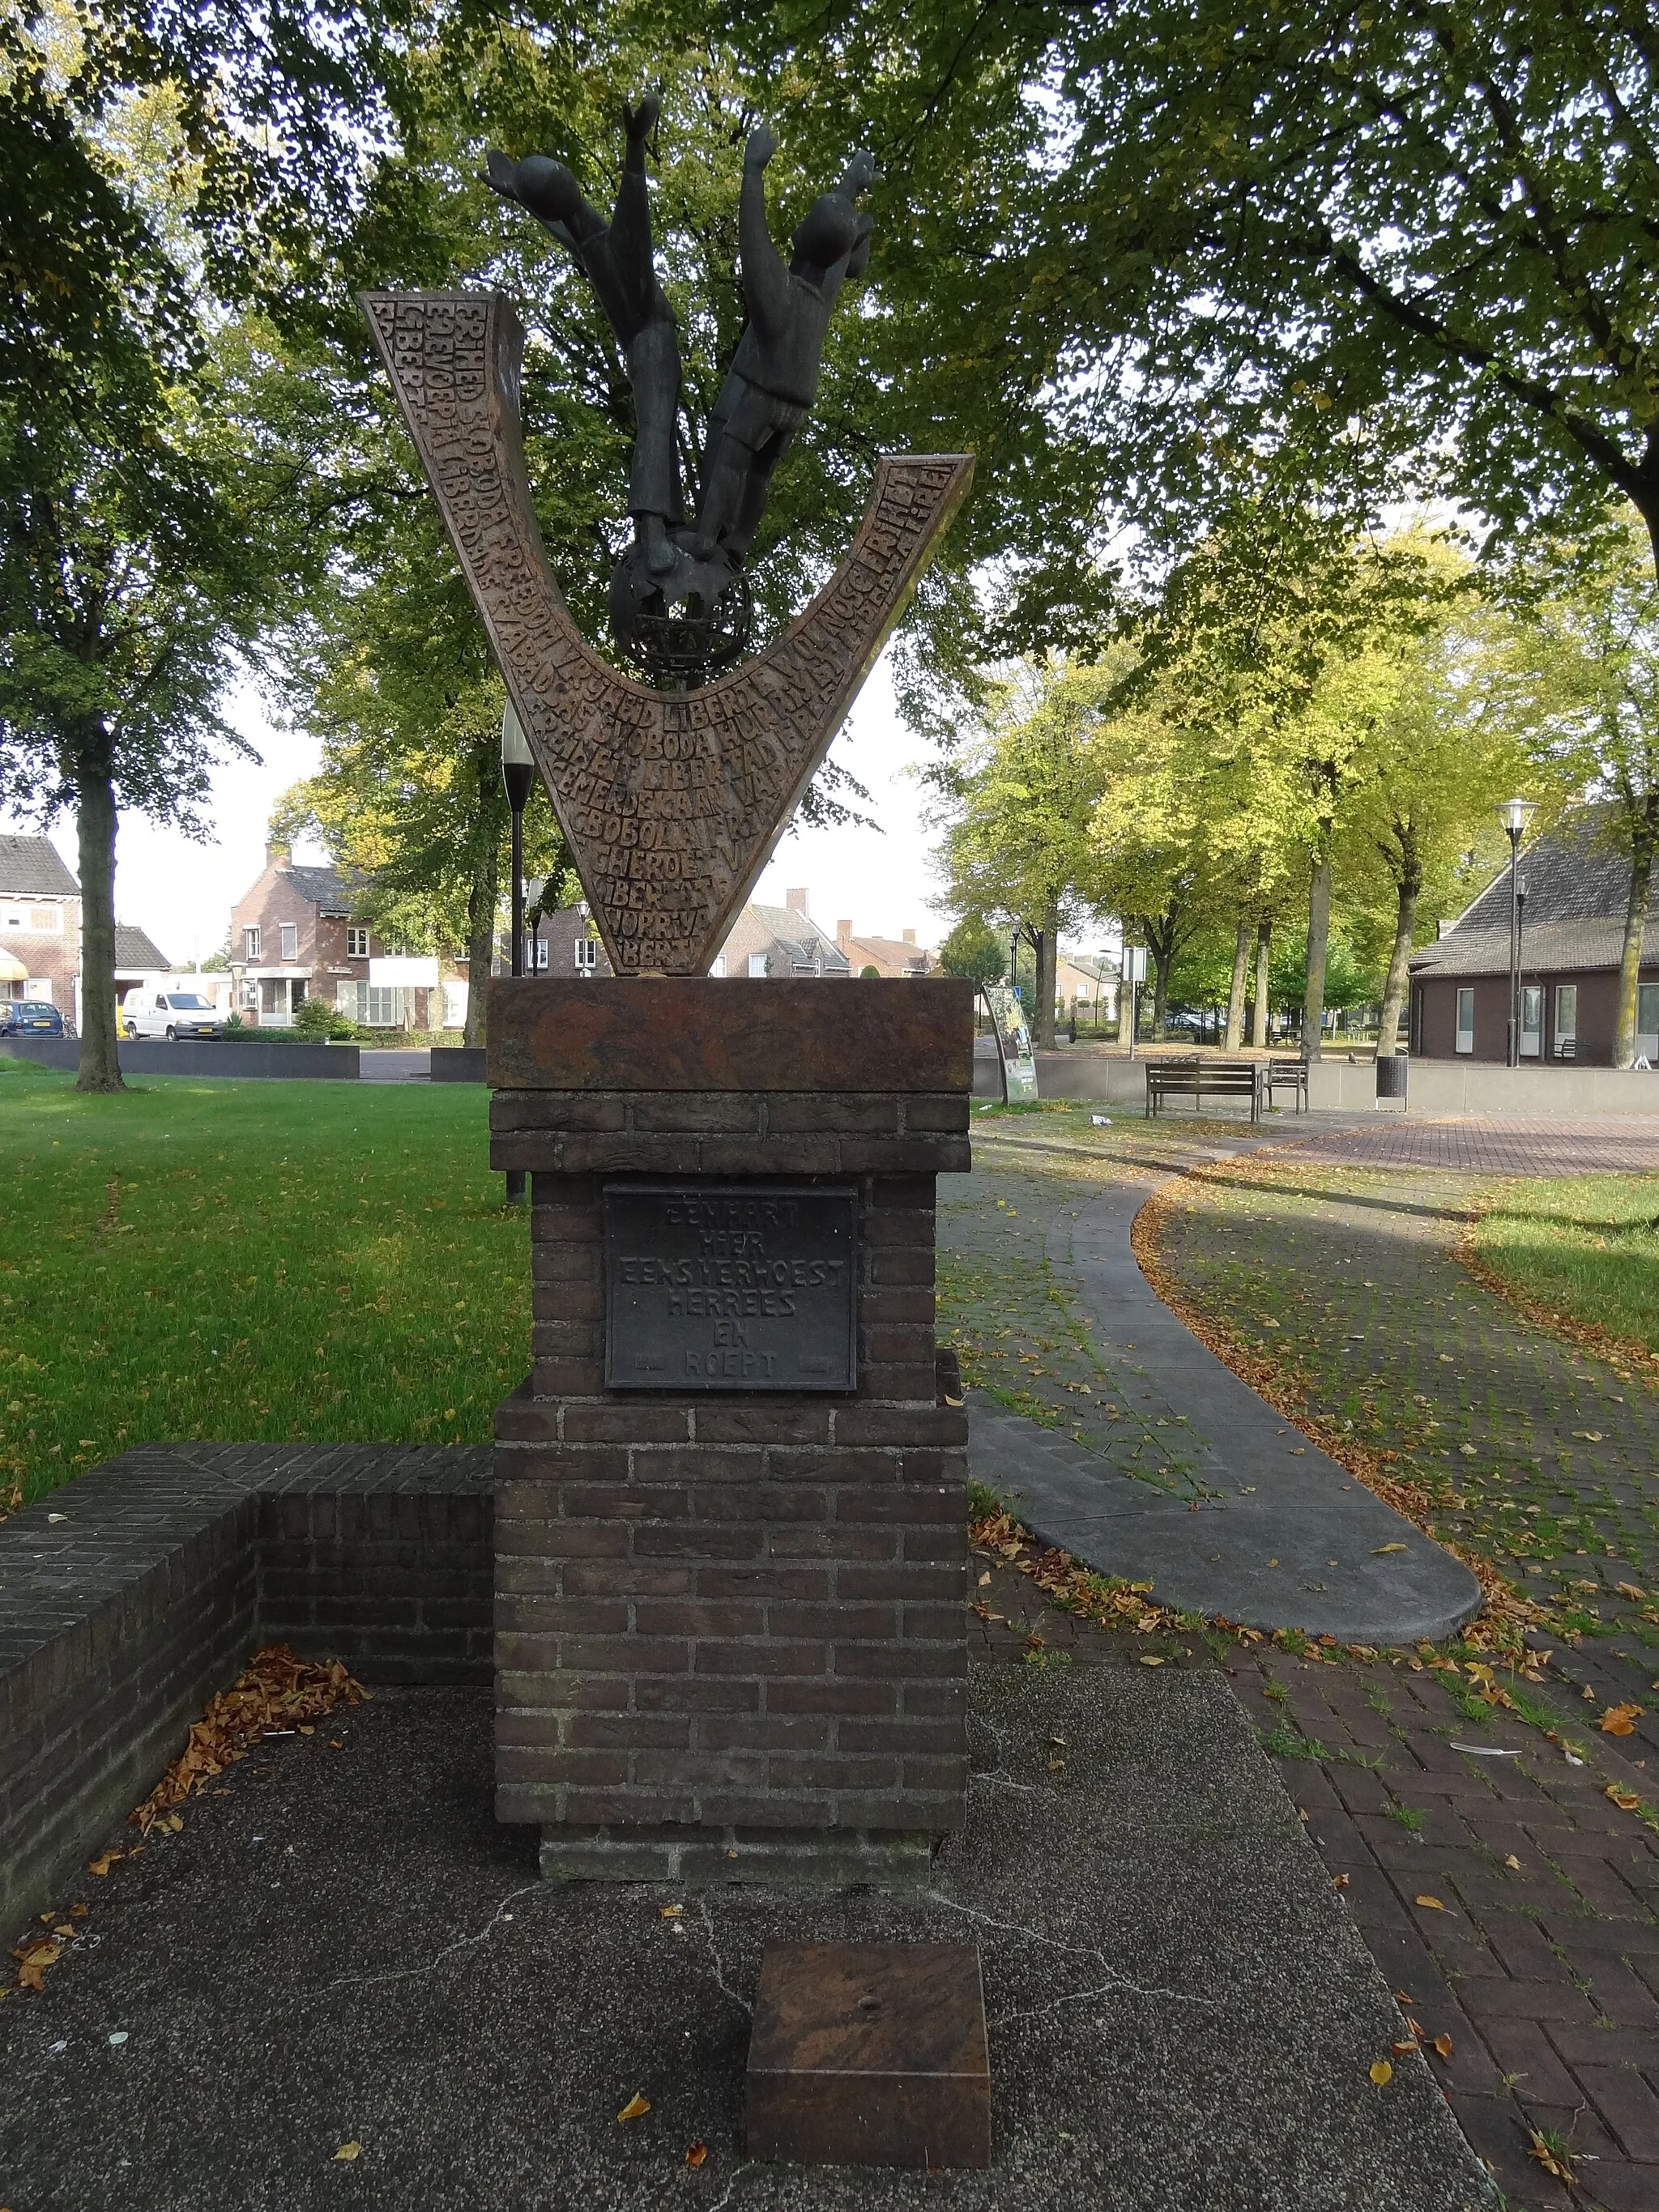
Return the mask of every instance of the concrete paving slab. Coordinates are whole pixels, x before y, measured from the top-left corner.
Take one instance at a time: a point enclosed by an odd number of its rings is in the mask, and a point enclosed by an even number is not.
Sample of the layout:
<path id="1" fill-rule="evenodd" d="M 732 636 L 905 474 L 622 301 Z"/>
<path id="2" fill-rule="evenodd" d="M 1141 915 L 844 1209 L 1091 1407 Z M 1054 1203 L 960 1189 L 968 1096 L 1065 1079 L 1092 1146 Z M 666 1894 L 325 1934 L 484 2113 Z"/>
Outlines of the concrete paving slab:
<path id="1" fill-rule="evenodd" d="M 1007 2212 L 1486 2212 L 1498 2200 L 1419 2057 L 1391 2052 L 1402 2020 L 1243 1716 L 1213 1668 L 975 1668 L 970 1820 L 922 1899 L 548 1886 L 536 1879 L 531 1838 L 491 1818 L 489 1697 L 475 1690 L 394 1691 L 231 1771 L 222 1791 L 190 1802 L 184 1828 L 85 1885 L 93 1911 L 41 1995 L 0 2006 L 0 2196 L 26 2212 L 306 2212 L 346 2203 L 374 2212 L 570 2212 L 663 2206 L 793 2208 L 833 2212 L 941 2205 Z M 762 1945 L 767 1941 L 977 1941 L 983 1954 L 994 2073 L 994 2164 L 989 2174 L 745 2166 L 739 2138 L 744 2057 Z M 625 2124 L 616 2117 L 639 2092 L 651 2110 Z M 1395 2071 L 1380 2088 L 1368 2069 L 1387 2055 Z"/>
<path id="2" fill-rule="evenodd" d="M 1020 1517 L 1036 1534 L 1100 1571 L 1152 1581 L 1162 1601 L 1265 1629 L 1294 1627 L 1364 1644 L 1403 1643 L 1448 1635 L 1479 1609 L 1480 1587 L 1467 1567 L 1396 1514 L 1224 1366 L 1155 1295 L 1133 1258 L 1129 1233 L 1146 1188 L 1116 1182 L 1058 1214 L 1048 1240 L 1048 1264 L 1086 1311 L 1094 1347 L 1126 1389 L 1163 1403 L 1182 1427 L 1181 1457 L 1190 1495 L 1177 1497 L 1121 1474 L 1092 1452 L 975 1395 L 970 1405 L 969 1463 L 976 1478 L 1017 1497 Z"/>

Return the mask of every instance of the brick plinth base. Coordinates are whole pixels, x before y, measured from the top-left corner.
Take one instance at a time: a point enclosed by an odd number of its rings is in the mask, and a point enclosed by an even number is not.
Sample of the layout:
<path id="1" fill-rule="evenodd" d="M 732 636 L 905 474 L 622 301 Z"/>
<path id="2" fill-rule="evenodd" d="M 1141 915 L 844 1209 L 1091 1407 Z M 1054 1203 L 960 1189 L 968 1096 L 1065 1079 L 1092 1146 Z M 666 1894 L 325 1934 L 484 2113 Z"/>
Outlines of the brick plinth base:
<path id="1" fill-rule="evenodd" d="M 924 1876 L 934 1842 L 961 1822 L 965 1781 L 966 1421 L 939 1390 L 934 1337 L 934 1180 L 966 1165 L 972 1022 L 968 987 L 923 981 L 853 985 L 649 980 L 491 984 L 492 1165 L 531 1171 L 535 1329 L 532 1376 L 497 1415 L 496 1531 L 497 1814 L 541 1826 L 544 1872 L 565 1878 L 902 1882 Z M 856 1392 L 612 1392 L 605 1387 L 604 1186 L 631 1179 L 802 1183 L 857 1194 Z"/>

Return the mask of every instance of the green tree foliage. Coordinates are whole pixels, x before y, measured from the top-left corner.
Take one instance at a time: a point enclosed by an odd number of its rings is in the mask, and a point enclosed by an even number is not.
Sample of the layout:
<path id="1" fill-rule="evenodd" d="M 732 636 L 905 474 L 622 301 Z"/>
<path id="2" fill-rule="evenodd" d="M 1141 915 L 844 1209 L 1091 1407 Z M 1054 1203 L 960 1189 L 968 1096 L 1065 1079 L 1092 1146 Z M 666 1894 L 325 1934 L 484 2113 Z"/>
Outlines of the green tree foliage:
<path id="1" fill-rule="evenodd" d="M 391 509 L 392 526 L 376 526 L 376 566 L 337 580 L 314 603 L 303 657 L 289 671 L 288 687 L 308 728 L 323 742 L 323 769 L 283 795 L 271 827 L 288 838 L 308 826 L 319 831 L 335 862 L 366 881 L 356 907 L 388 942 L 444 953 L 465 951 L 470 983 L 465 1042 L 483 1043 L 486 993 L 505 882 L 509 813 L 501 772 L 501 727 L 506 694 L 454 564 L 445 556 L 434 503 L 418 500 Z M 546 804 L 534 799 L 526 816 L 526 874 L 550 878 L 556 893 L 569 876 L 568 852 Z"/>
<path id="2" fill-rule="evenodd" d="M 994 916 L 1018 927 L 1035 952 L 1032 1034 L 1037 1045 L 1053 1047 L 1056 957 L 1060 934 L 1097 908 L 1097 862 L 1089 829 L 1100 792 L 1100 767 L 1089 741 L 1109 675 L 1056 665 L 1025 668 L 994 685 L 976 737 L 936 772 L 946 826 L 942 854 L 949 903 L 963 915 Z"/>
<path id="3" fill-rule="evenodd" d="M 1010 272 L 1060 337 L 1067 426 L 1102 454 L 1113 507 L 1176 543 L 1196 538 L 1237 457 L 1264 444 L 1289 455 L 1328 504 L 1360 509 L 1403 477 L 1491 517 L 1503 534 L 1589 528 L 1615 490 L 1659 525 L 1659 359 L 1655 351 L 1659 46 L 1646 14 L 1613 0 L 1563 9 L 1482 0 L 1357 12 L 1332 0 L 1250 15 L 1218 0 L 1127 0 L 1109 8 L 981 9 L 972 0 L 933 0 L 905 12 L 902 43 L 916 57 L 913 106 L 939 131 L 971 122 L 988 82 L 1014 81 L 1048 118 L 1048 159 L 1016 193 Z M 856 71 L 890 30 L 884 14 L 821 70 Z"/>
<path id="4" fill-rule="evenodd" d="M 1514 629 L 1508 680 L 1510 711 L 1527 729 L 1534 775 L 1546 795 L 1562 793 L 1612 800 L 1609 831 L 1629 861 L 1629 884 L 1620 977 L 1613 1065 L 1628 1067 L 1635 1057 L 1640 963 L 1659 841 L 1659 598 L 1648 558 L 1645 526 L 1626 507 L 1582 547 L 1570 548 L 1530 579 L 1530 615 Z"/>
<path id="5" fill-rule="evenodd" d="M 170 3 L 93 9 L 52 0 L 32 17 L 10 9 L 0 26 L 0 252 L 10 280 L 0 291 L 0 774 L 9 801 L 46 819 L 65 808 L 76 811 L 83 914 L 81 1086 L 118 1089 L 113 990 L 113 871 L 118 809 L 133 806 L 193 828 L 215 751 L 232 742 L 216 710 L 222 685 L 317 556 L 305 513 L 306 399 L 283 380 L 279 343 L 262 304 L 291 302 L 309 245 L 357 166 L 348 125 L 362 124 L 374 40 L 359 15 L 320 5 L 301 21 L 234 6 L 204 12 Z"/>
<path id="6" fill-rule="evenodd" d="M 947 935 L 939 950 L 939 967 L 945 975 L 966 979 L 982 988 L 1001 981 L 1008 972 L 1007 938 L 993 930 L 981 915 L 965 914 Z"/>

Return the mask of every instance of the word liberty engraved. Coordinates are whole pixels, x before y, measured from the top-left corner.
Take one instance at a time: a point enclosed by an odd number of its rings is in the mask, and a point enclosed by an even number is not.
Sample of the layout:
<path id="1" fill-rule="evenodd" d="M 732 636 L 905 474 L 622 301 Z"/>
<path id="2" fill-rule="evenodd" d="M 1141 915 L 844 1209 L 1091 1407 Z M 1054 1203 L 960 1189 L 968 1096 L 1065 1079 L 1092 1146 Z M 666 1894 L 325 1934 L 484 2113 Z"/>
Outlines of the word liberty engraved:
<path id="1" fill-rule="evenodd" d="M 846 561 L 805 613 L 759 657 L 694 692 L 656 691 L 623 676 L 586 643 L 574 623 L 550 568 L 532 502 L 523 449 L 518 378 L 525 333 L 509 301 L 498 293 L 359 295 L 395 394 L 617 974 L 704 974 L 766 862 L 775 832 L 804 793 L 972 478 L 970 455 L 884 456 L 878 461 L 871 504 Z"/>
<path id="2" fill-rule="evenodd" d="M 625 1183 L 605 1188 L 606 1384 L 614 1389 L 852 1391 L 856 1386 L 856 1194 L 853 1190 L 710 1184 L 659 1185 Z"/>

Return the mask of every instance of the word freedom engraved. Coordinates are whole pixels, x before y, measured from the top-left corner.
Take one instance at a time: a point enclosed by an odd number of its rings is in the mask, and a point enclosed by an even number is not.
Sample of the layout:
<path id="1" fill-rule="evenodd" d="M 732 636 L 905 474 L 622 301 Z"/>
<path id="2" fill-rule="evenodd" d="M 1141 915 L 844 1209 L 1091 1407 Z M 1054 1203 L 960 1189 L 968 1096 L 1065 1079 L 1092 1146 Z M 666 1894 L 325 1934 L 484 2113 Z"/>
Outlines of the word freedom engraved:
<path id="1" fill-rule="evenodd" d="M 606 1287 L 606 1384 L 612 1389 L 687 1390 L 850 1391 L 856 1387 L 856 1196 L 851 1190 L 696 1184 L 616 1184 L 604 1190 Z"/>

